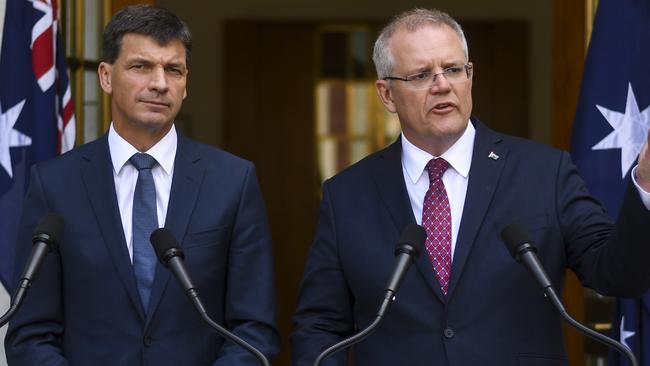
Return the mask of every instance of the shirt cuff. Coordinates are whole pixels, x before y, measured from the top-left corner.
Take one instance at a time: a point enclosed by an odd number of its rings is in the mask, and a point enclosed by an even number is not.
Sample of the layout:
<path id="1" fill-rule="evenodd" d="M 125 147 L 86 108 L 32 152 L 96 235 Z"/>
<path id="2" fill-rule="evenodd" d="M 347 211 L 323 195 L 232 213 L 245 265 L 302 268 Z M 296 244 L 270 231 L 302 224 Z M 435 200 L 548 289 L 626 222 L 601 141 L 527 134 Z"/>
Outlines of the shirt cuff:
<path id="1" fill-rule="evenodd" d="M 643 203 L 645 207 L 649 210 L 650 210 L 650 192 L 647 192 L 641 188 L 639 184 L 637 182 L 635 177 L 635 173 L 637 168 L 637 166 L 635 166 L 632 171 L 631 174 L 631 178 L 633 183 L 636 188 Z"/>

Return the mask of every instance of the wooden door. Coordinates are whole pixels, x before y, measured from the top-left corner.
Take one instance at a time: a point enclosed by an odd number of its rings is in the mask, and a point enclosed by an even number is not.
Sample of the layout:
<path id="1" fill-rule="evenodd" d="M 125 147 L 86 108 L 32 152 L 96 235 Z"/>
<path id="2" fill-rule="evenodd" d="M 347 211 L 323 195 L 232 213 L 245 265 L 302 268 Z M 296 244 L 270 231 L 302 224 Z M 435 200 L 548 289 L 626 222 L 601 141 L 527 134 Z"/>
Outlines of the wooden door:
<path id="1" fill-rule="evenodd" d="M 313 70 L 315 62 L 313 27 L 309 24 L 234 21 L 226 23 L 224 55 L 224 149 L 255 162 L 262 190 L 267 206 L 273 238 L 278 299 L 278 321 L 284 347 L 275 365 L 289 365 L 288 338 L 292 325 L 291 321 L 306 256 L 313 235 L 319 199 L 319 186 L 315 160 L 314 91 Z"/>

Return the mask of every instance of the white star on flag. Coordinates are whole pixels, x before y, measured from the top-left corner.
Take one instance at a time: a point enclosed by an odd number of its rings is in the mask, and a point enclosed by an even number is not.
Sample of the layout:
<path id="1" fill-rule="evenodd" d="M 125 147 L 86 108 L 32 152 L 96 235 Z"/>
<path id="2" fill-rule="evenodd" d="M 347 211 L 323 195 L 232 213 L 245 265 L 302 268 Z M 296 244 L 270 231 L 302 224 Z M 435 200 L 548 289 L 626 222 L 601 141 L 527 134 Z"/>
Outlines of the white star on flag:
<path id="1" fill-rule="evenodd" d="M 9 176 L 13 178 L 13 171 L 11 161 L 10 148 L 13 147 L 30 146 L 32 142 L 30 137 L 13 128 L 19 117 L 26 100 L 25 99 L 20 102 L 5 112 L 4 113 L 0 104 L 0 165 L 5 169 Z"/>
<path id="2" fill-rule="evenodd" d="M 631 331 L 626 331 L 624 328 L 625 318 L 624 315 L 621 319 L 620 328 L 620 333 L 619 331 L 620 337 L 620 342 L 630 349 L 631 351 L 631 346 L 627 343 L 627 339 L 635 335 L 635 332 Z"/>
<path id="3" fill-rule="evenodd" d="M 621 170 L 622 178 L 624 178 L 629 170 L 633 165 L 645 142 L 650 128 L 650 105 L 640 112 L 632 87 L 630 82 L 628 89 L 625 113 L 618 112 L 596 105 L 598 109 L 614 130 L 602 140 L 592 147 L 592 150 L 621 149 Z"/>

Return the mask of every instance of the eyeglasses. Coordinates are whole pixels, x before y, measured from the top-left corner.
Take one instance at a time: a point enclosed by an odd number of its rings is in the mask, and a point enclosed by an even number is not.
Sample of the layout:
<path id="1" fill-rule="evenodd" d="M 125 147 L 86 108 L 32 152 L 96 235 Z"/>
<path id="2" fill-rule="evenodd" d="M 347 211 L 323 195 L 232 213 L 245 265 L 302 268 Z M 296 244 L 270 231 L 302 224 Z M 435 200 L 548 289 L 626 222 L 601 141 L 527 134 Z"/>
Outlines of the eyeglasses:
<path id="1" fill-rule="evenodd" d="M 464 65 L 448 67 L 439 73 L 423 72 L 404 77 L 388 76 L 383 78 L 383 80 L 397 80 L 405 82 L 408 87 L 414 90 L 418 90 L 429 89 L 437 79 L 438 75 L 443 75 L 447 81 L 452 84 L 461 82 L 470 79 L 472 75 L 473 64 L 470 62 Z"/>

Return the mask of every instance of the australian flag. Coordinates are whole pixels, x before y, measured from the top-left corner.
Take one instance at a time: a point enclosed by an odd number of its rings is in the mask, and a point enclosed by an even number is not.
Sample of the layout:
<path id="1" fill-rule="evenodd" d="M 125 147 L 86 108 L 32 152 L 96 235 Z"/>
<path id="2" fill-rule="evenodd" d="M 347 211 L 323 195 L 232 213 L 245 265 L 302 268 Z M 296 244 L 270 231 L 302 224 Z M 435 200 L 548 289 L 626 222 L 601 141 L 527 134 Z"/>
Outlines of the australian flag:
<path id="1" fill-rule="evenodd" d="M 618 215 L 625 187 L 630 178 L 630 174 L 640 151 L 647 138 L 650 121 L 650 2 L 646 0 L 600 0 L 594 22 L 592 37 L 587 55 L 572 137 L 572 155 L 591 192 L 602 201 L 608 211 L 615 219 Z M 641 299 L 617 299 L 617 313 L 612 330 L 613 336 L 629 347 L 637 356 L 642 366 L 650 366 L 650 292 Z M 629 364 L 623 355 L 611 353 L 610 365 L 620 366 Z"/>
<path id="2" fill-rule="evenodd" d="M 0 254 L 0 280 L 6 289 L 10 289 L 17 227 L 24 194 L 28 183 L 30 166 L 36 162 L 44 160 L 71 149 L 75 138 L 75 123 L 69 78 L 66 70 L 64 49 L 58 32 L 56 0 L 6 0 L 4 24 L 0 13 L 0 25 L 3 31 L 0 52 Z"/>

